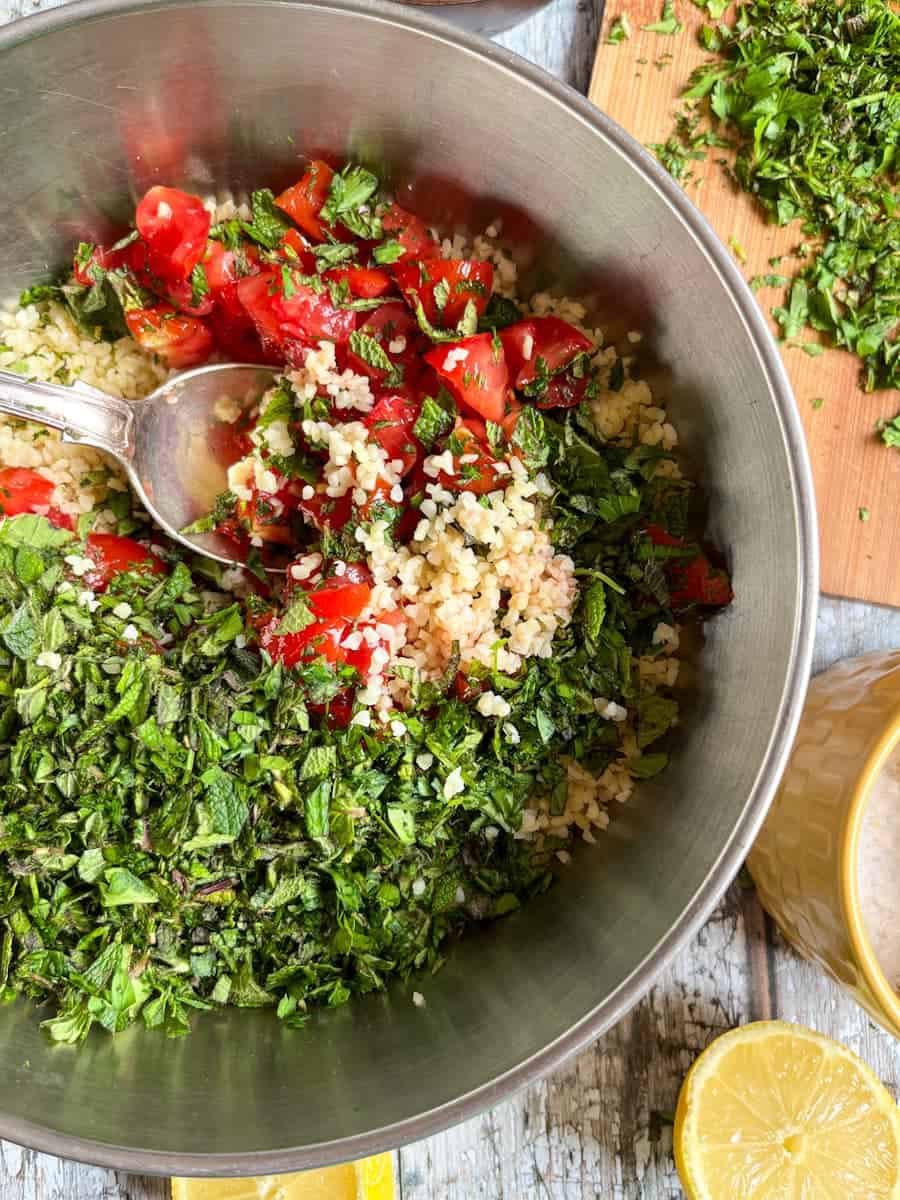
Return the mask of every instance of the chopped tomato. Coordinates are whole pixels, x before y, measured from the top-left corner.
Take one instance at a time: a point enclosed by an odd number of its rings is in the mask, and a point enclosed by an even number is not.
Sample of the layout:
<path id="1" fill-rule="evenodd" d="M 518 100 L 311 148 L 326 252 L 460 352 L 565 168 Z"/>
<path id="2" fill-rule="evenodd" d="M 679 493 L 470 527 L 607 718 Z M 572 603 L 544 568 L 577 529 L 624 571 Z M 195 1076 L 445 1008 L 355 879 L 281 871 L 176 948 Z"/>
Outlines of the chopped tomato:
<path id="1" fill-rule="evenodd" d="M 392 203 L 382 215 L 382 224 L 386 237 L 399 241 L 405 252 L 406 258 L 435 259 L 440 257 L 441 252 L 439 243 L 434 239 L 425 223 L 417 216 Z"/>
<path id="2" fill-rule="evenodd" d="M 321 160 L 314 160 L 298 183 L 287 189 L 276 198 L 275 204 L 290 216 L 303 231 L 318 241 L 324 241 L 328 226 L 319 219 L 319 213 L 327 198 L 334 172 L 328 164 Z"/>
<path id="3" fill-rule="evenodd" d="M 299 266 L 305 273 L 312 274 L 316 269 L 316 262 L 315 257 L 310 248 L 310 244 L 301 232 L 292 228 L 286 231 L 282 237 L 279 248 L 280 255 L 288 262 Z"/>
<path id="4" fill-rule="evenodd" d="M 95 591 L 104 591 L 118 574 L 129 571 L 137 571 L 158 574 L 165 573 L 166 566 L 142 544 L 130 538 L 111 534 L 93 533 L 88 536 L 86 544 L 86 556 L 94 561 L 95 567 L 83 576 L 84 582 Z"/>
<path id="5" fill-rule="evenodd" d="M 461 447 L 454 455 L 454 470 L 452 474 L 441 471 L 438 478 L 441 485 L 449 491 L 460 492 L 467 491 L 477 495 L 486 494 L 504 487 L 503 480 L 496 470 L 497 461 L 484 441 L 474 432 L 474 427 L 483 425 L 475 419 L 460 420 L 454 432 L 455 443 L 461 443 Z"/>
<path id="6" fill-rule="evenodd" d="M 260 643 L 273 659 L 291 668 L 304 660 L 309 661 L 322 657 L 329 663 L 345 662 L 346 658 L 341 649 L 340 642 L 347 629 L 347 624 L 341 620 L 313 622 L 297 633 L 276 633 L 282 619 L 282 614 L 276 612 L 260 630 Z"/>
<path id="7" fill-rule="evenodd" d="M 268 344 L 286 349 L 292 342 L 308 346 L 323 337 L 339 343 L 346 342 L 356 326 L 356 313 L 351 310 L 335 308 L 326 292 L 318 293 L 308 286 L 297 281 L 300 277 L 288 267 L 280 271 L 268 271 L 241 280 L 237 285 L 237 292 L 241 302 L 257 327 L 264 346 Z"/>
<path id="8" fill-rule="evenodd" d="M 47 518 L 50 523 L 59 528 L 74 532 L 76 526 L 74 518 L 68 513 L 55 506 L 51 506 L 46 513 Z"/>
<path id="9" fill-rule="evenodd" d="M 384 450 L 390 463 L 397 460 L 403 464 L 398 474 L 405 475 L 415 463 L 419 453 L 420 447 L 412 432 L 421 410 L 421 403 L 415 399 L 409 389 L 399 388 L 383 393 L 363 421 L 374 439 Z"/>
<path id="10" fill-rule="evenodd" d="M 590 382 L 590 375 L 585 375 L 578 377 L 574 376 L 572 372 L 566 371 L 552 377 L 548 382 L 547 388 L 543 395 L 535 400 L 535 406 L 539 409 L 564 408 L 576 407 L 585 400 L 588 386 Z"/>
<path id="11" fill-rule="evenodd" d="M 244 363 L 282 363 L 283 357 L 275 353 L 273 348 L 264 348 L 257 328 L 245 310 L 239 315 L 232 315 L 223 308 L 216 306 L 207 320 L 215 339 L 215 343 L 225 356 L 233 362 Z"/>
<path id="12" fill-rule="evenodd" d="M 505 415 L 500 423 L 505 439 L 511 444 L 522 407 L 513 390 L 509 389 L 507 393 L 505 409 Z"/>
<path id="13" fill-rule="evenodd" d="M 165 288 L 165 298 L 182 313 L 193 316 L 201 317 L 208 316 L 213 310 L 215 306 L 214 297 L 209 293 L 199 297 L 195 297 L 193 287 L 190 281 L 169 283 Z"/>
<path id="14" fill-rule="evenodd" d="M 402 368 L 404 385 L 412 385 L 421 371 L 422 361 L 419 352 L 423 344 L 417 322 L 405 304 L 400 299 L 387 302 L 368 314 L 358 331 L 375 339 L 395 367 Z M 348 365 L 355 373 L 364 374 L 377 383 L 383 382 L 387 375 L 387 371 L 371 365 L 351 351 L 348 355 Z"/>
<path id="15" fill-rule="evenodd" d="M 139 276 L 146 272 L 147 264 L 147 245 L 139 238 L 116 250 L 98 245 L 94 246 L 88 260 L 76 256 L 73 266 L 73 274 L 76 282 L 84 286 L 91 286 L 96 282 L 95 273 L 100 273 L 123 267 L 127 268 Z"/>
<path id="16" fill-rule="evenodd" d="M 487 686 L 486 682 L 468 677 L 461 669 L 456 674 L 453 685 L 453 691 L 457 698 L 466 703 L 472 701 L 482 693 Z"/>
<path id="17" fill-rule="evenodd" d="M 213 347 L 212 333 L 202 319 L 178 313 L 171 305 L 159 304 L 152 308 L 136 309 L 126 312 L 125 318 L 130 332 L 140 346 L 157 354 L 172 368 L 182 369 L 202 364 L 208 359 Z"/>
<path id="18" fill-rule="evenodd" d="M 210 427 L 207 437 L 207 443 L 214 461 L 223 466 L 228 467 L 246 457 L 253 448 L 246 422 L 239 420 L 235 422 L 218 421 Z"/>
<path id="19" fill-rule="evenodd" d="M 556 316 L 533 317 L 508 327 L 499 333 L 504 347 L 512 385 L 516 388 L 521 388 L 535 379 L 538 373 L 538 360 L 542 359 L 547 371 L 552 374 L 566 366 L 580 353 L 590 350 L 594 344 L 582 332 Z"/>
<path id="20" fill-rule="evenodd" d="M 674 609 L 692 605 L 699 605 L 709 607 L 720 607 L 728 605 L 733 600 L 733 593 L 727 573 L 722 569 L 713 567 L 706 555 L 701 552 L 688 562 L 676 558 L 668 562 L 665 567 L 670 585 L 670 603 Z M 673 547 L 684 547 L 688 544 L 684 539 L 671 534 L 659 525 L 651 524 L 644 530 L 654 545 Z"/>
<path id="21" fill-rule="evenodd" d="M 340 729 L 348 726 L 352 717 L 355 693 L 354 689 L 349 688 L 337 694 L 327 705 L 308 705 L 309 712 L 316 716 L 321 716 L 325 718 L 326 726 L 330 729 Z"/>
<path id="22" fill-rule="evenodd" d="M 312 590 L 306 593 L 306 600 L 314 615 L 321 620 L 340 618 L 352 621 L 358 618 L 369 603 L 372 594 L 371 577 L 367 580 L 361 576 L 360 572 L 346 573 L 342 576 L 332 575 L 320 583 Z"/>
<path id="23" fill-rule="evenodd" d="M 375 482 L 374 489 L 366 492 L 364 501 L 360 504 L 354 504 L 355 513 L 359 521 L 367 522 L 373 520 L 389 520 L 392 514 L 388 510 L 396 510 L 400 507 L 397 502 L 392 499 L 393 484 L 380 476 Z"/>
<path id="24" fill-rule="evenodd" d="M 352 510 L 352 500 L 349 493 L 337 498 L 328 497 L 324 491 L 315 493 L 310 499 L 301 499 L 297 505 L 307 522 L 320 529 L 340 530 L 349 521 Z"/>
<path id="25" fill-rule="evenodd" d="M 212 218 L 200 198 L 173 188 L 156 186 L 150 188 L 138 205 L 136 212 L 136 227 L 147 245 L 147 266 L 151 272 L 170 284 L 187 281 L 195 267 L 203 258 Z"/>
<path id="26" fill-rule="evenodd" d="M 393 281 L 388 272 L 376 267 L 360 267 L 352 266 L 334 268 L 325 272 L 323 278 L 336 282 L 345 281 L 351 296 L 362 299 L 373 299 L 381 297 L 393 289 Z"/>
<path id="27" fill-rule="evenodd" d="M 676 562 L 670 566 L 670 603 L 676 608 L 692 604 L 713 607 L 721 607 L 729 604 L 733 598 L 733 593 L 727 572 L 713 567 L 705 555 L 701 554 L 687 564 Z"/>
<path id="28" fill-rule="evenodd" d="M 685 543 L 684 539 L 671 534 L 661 526 L 657 524 L 649 524 L 644 531 L 654 545 L 678 547 L 683 547 Z"/>
<path id="29" fill-rule="evenodd" d="M 459 403 L 487 420 L 498 423 L 503 419 L 508 378 L 507 367 L 502 346 L 496 345 L 492 334 L 484 333 L 452 343 L 445 343 L 434 348 L 425 355 L 425 359 L 445 382 Z"/>
<path id="30" fill-rule="evenodd" d="M 40 511 L 47 512 L 55 486 L 52 482 L 32 469 L 11 467 L 0 470 L 0 514 L 11 517 L 17 515 Z"/>
<path id="31" fill-rule="evenodd" d="M 241 247 L 240 253 L 230 250 L 217 240 L 210 238 L 204 255 L 203 264 L 211 296 L 216 306 L 232 317 L 246 317 L 246 312 L 237 294 L 237 285 L 242 278 L 258 274 L 261 269 L 259 254 L 254 246 Z"/>
<path id="32" fill-rule="evenodd" d="M 482 316 L 489 302 L 493 285 L 493 267 L 490 263 L 476 260 L 453 260 L 435 259 L 428 261 L 399 261 L 394 268 L 399 287 L 413 310 L 421 303 L 426 317 L 432 324 L 449 329 L 454 328 L 462 318 L 469 302 L 473 304 L 478 317 Z"/>

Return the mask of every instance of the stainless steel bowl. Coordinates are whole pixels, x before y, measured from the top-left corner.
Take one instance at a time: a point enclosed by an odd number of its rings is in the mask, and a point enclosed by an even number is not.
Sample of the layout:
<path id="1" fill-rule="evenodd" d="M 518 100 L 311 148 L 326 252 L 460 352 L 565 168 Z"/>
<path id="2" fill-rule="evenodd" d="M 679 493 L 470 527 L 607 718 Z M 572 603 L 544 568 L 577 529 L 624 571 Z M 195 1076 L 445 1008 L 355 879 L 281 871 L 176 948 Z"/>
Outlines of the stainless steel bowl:
<path id="1" fill-rule="evenodd" d="M 817 578 L 812 486 L 801 432 L 785 373 L 755 303 L 726 252 L 682 193 L 635 142 L 580 98 L 510 54 L 400 8 L 350 0 L 323 4 L 233 0 L 147 5 L 91 0 L 20 22 L 0 32 L 0 127 L 3 153 L 0 279 L 9 293 L 64 264 L 75 238 L 100 235 L 149 181 L 163 180 L 200 189 L 282 183 L 296 177 L 301 153 L 327 147 L 385 167 L 402 199 L 440 222 L 481 228 L 498 214 L 532 260 L 531 276 L 590 293 L 613 334 L 639 327 L 693 464 L 709 500 L 709 534 L 730 558 L 737 601 L 712 622 L 685 678 L 686 716 L 672 767 L 620 810 L 601 846 L 586 848 L 556 887 L 516 915 L 463 941 L 437 976 L 418 983 L 428 1006 L 413 1007 L 410 986 L 316 1015 L 303 1032 L 288 1032 L 268 1013 L 237 1011 L 196 1017 L 192 1036 L 176 1042 L 137 1029 L 112 1039 L 99 1035 L 77 1050 L 49 1047 L 28 1004 L 15 1002 L 0 1013 L 0 1135 L 65 1156 L 152 1173 L 259 1174 L 340 1160 L 422 1137 L 497 1101 L 588 1043 L 632 1007 L 683 941 L 694 932 L 738 868 L 769 803 L 796 725 L 810 663 Z"/>
<path id="2" fill-rule="evenodd" d="M 486 35 L 493 35 L 511 29 L 545 7 L 550 0 L 402 0 L 402 2 L 416 8 L 423 8 L 465 30 Z"/>

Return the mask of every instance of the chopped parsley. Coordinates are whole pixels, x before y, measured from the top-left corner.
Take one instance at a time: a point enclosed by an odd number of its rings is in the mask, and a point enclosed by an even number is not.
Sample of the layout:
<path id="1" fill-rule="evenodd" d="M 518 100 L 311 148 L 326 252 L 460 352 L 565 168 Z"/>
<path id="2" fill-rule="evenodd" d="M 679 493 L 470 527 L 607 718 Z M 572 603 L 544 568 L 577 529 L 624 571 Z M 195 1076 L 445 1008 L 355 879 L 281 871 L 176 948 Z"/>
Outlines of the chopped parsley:
<path id="1" fill-rule="evenodd" d="M 867 390 L 900 387 L 900 211 L 896 191 L 898 128 L 897 81 L 900 76 L 900 17 L 885 0 L 848 0 L 839 6 L 831 0 L 762 0 L 740 9 L 732 24 L 718 24 L 700 40 L 719 57 L 697 69 L 683 93 L 687 103 L 668 142 L 652 147 L 675 178 L 689 180 L 688 160 L 705 156 L 709 132 L 724 132 L 737 148 L 733 166 L 724 164 L 738 185 L 753 196 L 771 221 L 784 226 L 798 221 L 807 241 L 801 248 L 802 262 L 786 280 L 787 302 L 773 309 L 784 339 L 794 339 L 807 327 L 822 333 L 830 344 L 848 349 L 859 357 L 862 386 Z"/>

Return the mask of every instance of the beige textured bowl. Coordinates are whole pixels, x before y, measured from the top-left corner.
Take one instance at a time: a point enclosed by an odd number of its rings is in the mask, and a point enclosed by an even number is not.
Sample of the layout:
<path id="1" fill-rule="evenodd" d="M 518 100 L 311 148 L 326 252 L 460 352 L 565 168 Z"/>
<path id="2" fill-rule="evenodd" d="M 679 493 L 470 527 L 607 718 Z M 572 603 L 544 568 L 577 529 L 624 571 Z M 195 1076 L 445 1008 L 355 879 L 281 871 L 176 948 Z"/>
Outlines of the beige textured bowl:
<path id="1" fill-rule="evenodd" d="M 878 965 L 861 918 L 857 873 L 857 850 L 865 807 L 873 782 L 900 739 L 900 651 L 877 653 L 841 662 L 812 681 L 792 756 L 774 802 L 747 862 L 762 902 L 798 951 L 818 962 L 888 1031 L 900 1037 L 900 999 Z"/>

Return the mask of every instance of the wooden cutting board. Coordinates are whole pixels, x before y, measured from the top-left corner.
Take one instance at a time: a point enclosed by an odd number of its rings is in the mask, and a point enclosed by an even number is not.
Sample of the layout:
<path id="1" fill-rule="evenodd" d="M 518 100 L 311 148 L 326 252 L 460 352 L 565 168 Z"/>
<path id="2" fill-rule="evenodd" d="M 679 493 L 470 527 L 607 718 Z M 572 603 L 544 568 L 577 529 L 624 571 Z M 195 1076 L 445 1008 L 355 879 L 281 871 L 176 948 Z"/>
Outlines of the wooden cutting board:
<path id="1" fill-rule="evenodd" d="M 858 385 L 858 359 L 844 351 L 830 350 L 813 359 L 800 349 L 781 348 L 808 441 L 816 489 L 821 549 L 821 589 L 831 594 L 900 606 L 900 450 L 885 447 L 874 431 L 878 418 L 893 418 L 900 410 L 900 391 L 863 392 Z M 678 96 L 694 68 L 711 58 L 697 42 L 696 33 L 708 18 L 689 0 L 675 0 L 676 14 L 686 28 L 674 37 L 641 31 L 640 26 L 659 21 L 663 0 L 611 0 L 606 12 L 588 97 L 643 144 L 665 142 L 674 129 L 674 115 L 682 106 Z M 691 163 L 693 178 L 684 184 L 686 192 L 734 254 L 746 278 L 773 272 L 790 275 L 798 260 L 787 257 L 779 268 L 768 265 L 771 256 L 790 253 L 804 238 L 798 224 L 784 229 L 768 224 L 750 198 L 735 188 L 716 161 L 728 152 L 710 148 L 707 161 Z M 624 10 L 632 28 L 632 37 L 616 45 L 607 42 L 611 25 Z M 768 311 L 782 301 L 783 289 L 762 289 L 756 295 L 774 333 L 778 330 Z M 811 342 L 816 335 L 805 329 L 800 339 Z"/>

